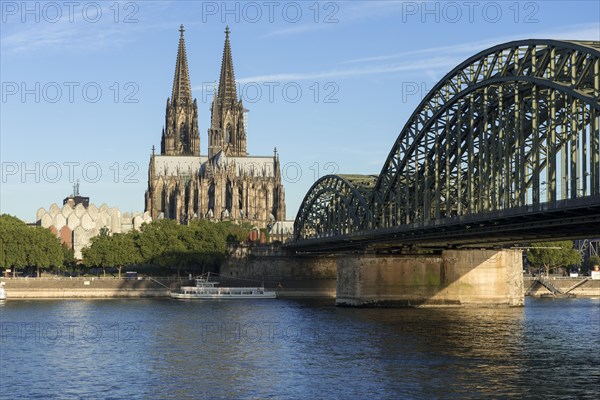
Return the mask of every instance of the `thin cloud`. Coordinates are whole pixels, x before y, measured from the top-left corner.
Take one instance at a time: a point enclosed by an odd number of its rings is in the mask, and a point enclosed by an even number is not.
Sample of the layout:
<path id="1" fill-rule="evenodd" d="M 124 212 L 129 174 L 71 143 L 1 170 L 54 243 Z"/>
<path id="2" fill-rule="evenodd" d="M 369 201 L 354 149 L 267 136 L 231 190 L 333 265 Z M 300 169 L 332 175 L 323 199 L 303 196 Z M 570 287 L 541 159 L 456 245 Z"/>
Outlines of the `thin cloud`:
<path id="1" fill-rule="evenodd" d="M 455 45 L 430 47 L 411 51 L 375 56 L 352 59 L 341 62 L 341 64 L 351 64 L 360 63 L 377 62 L 402 58 L 409 56 L 422 55 L 433 53 L 473 54 L 475 52 L 480 51 L 495 45 L 512 41 L 533 38 L 544 38 L 562 40 L 600 40 L 600 23 L 590 23 L 588 24 L 572 25 L 563 27 L 556 31 L 548 32 L 539 32 L 527 35 L 528 34 L 513 35 L 488 39 Z"/>
<path id="2" fill-rule="evenodd" d="M 107 24 L 95 25 L 83 22 L 72 22 L 74 23 L 52 24 L 27 24 L 25 29 L 3 35 L 0 41 L 3 53 L 23 53 L 35 51 L 39 49 L 63 48 L 89 48 L 91 43 L 94 43 L 94 48 L 122 43 L 126 40 L 127 36 L 123 29 L 113 26 L 117 24 Z"/>
<path id="3" fill-rule="evenodd" d="M 326 71 L 306 73 L 285 73 L 255 76 L 238 79 L 239 84 L 267 82 L 292 81 L 299 81 L 328 78 L 331 79 L 339 79 L 360 76 L 382 74 L 418 70 L 422 70 L 426 68 L 443 68 L 454 65 L 456 59 L 447 57 L 442 57 L 411 62 L 407 62 L 382 66 L 378 65 L 361 68 L 341 69 Z"/>
<path id="4" fill-rule="evenodd" d="M 528 35 L 514 35 L 447 46 L 438 46 L 411 51 L 342 61 L 341 65 L 365 63 L 377 63 L 376 65 L 332 70 L 328 71 L 297 73 L 284 73 L 254 76 L 237 80 L 241 84 L 256 82 L 298 81 L 327 78 L 332 79 L 340 79 L 361 76 L 384 74 L 399 72 L 414 71 L 424 72 L 430 78 L 435 77 L 440 73 L 448 71 L 464 60 L 465 55 L 469 55 L 501 43 L 530 38 L 551 38 L 559 40 L 600 40 L 600 23 L 594 23 L 566 26 L 552 32 L 539 32 Z M 422 58 L 412 61 L 400 63 L 389 63 L 381 67 L 380 62 L 404 58 L 420 54 Z M 428 56 L 434 54 L 438 56 L 434 58 Z"/>
<path id="5" fill-rule="evenodd" d="M 45 50 L 74 48 L 83 49 L 114 46 L 130 42 L 132 38 L 132 31 L 145 31 L 159 28 L 179 26 L 179 22 L 173 23 L 167 23 L 163 21 L 154 23 L 140 22 L 140 13 L 121 12 L 119 22 L 114 22 L 114 11 L 109 7 L 114 7 L 114 3 L 98 3 L 102 9 L 98 22 L 86 21 L 81 11 L 76 8 L 71 16 L 65 9 L 61 19 L 54 23 L 46 21 L 36 22 L 32 21 L 23 23 L 15 16 L 16 20 L 3 24 L 0 40 L 1 52 L 5 54 L 32 52 L 41 49 Z M 145 7 L 153 7 L 158 13 L 170 4 L 169 2 L 149 2 L 144 4 Z M 130 19 L 129 24 L 124 21 L 125 17 Z M 152 16 L 152 11 L 147 14 Z"/>
<path id="6" fill-rule="evenodd" d="M 279 36 L 304 33 L 319 30 L 325 29 L 328 27 L 324 24 L 305 24 L 303 25 L 294 26 L 289 28 L 285 28 L 269 32 L 261 37 L 265 38 Z"/>

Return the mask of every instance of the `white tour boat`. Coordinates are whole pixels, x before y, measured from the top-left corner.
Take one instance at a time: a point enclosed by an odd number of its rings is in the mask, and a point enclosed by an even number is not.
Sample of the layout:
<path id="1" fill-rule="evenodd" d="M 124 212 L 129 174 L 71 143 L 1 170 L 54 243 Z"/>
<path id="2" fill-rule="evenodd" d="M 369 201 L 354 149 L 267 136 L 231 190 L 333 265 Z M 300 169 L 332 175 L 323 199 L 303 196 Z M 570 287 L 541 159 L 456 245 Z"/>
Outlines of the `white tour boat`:
<path id="1" fill-rule="evenodd" d="M 209 282 L 209 275 L 205 278 L 201 277 L 195 279 L 196 286 L 181 286 L 177 292 L 171 292 L 171 298 L 180 299 L 272 299 L 276 298 L 276 291 L 266 291 L 264 286 L 258 287 L 216 287 L 217 282 Z"/>

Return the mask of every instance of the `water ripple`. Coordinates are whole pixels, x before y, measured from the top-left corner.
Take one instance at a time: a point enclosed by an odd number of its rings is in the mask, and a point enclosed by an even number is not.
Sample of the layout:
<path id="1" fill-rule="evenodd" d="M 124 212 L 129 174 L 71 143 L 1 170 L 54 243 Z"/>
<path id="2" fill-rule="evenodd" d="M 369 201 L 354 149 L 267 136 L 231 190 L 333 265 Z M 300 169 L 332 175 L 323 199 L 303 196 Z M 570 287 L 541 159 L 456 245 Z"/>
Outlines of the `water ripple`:
<path id="1" fill-rule="evenodd" d="M 331 301 L 312 301 L 186 302 L 141 299 L 125 300 L 11 301 L 1 307 L 0 374 L 2 399 L 146 398 L 151 399 L 337 399 L 360 398 L 396 399 L 497 398 L 600 398 L 600 302 L 592 299 L 528 299 L 525 308 L 501 309 L 359 309 L 335 308 Z"/>

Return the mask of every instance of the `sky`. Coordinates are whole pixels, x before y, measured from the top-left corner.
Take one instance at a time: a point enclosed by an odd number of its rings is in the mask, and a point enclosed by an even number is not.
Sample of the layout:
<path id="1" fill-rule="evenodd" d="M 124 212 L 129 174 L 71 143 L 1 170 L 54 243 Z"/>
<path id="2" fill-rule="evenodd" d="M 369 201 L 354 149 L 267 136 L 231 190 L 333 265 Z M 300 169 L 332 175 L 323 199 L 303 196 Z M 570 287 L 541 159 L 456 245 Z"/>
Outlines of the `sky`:
<path id="1" fill-rule="evenodd" d="M 301 1 L 291 2 L 269 1 L 79 1 L 29 2 L 1 0 L 0 5 L 0 165 L 0 211 L 34 223 L 36 211 L 61 201 L 73 192 L 73 183 L 80 180 L 80 192 L 98 206 L 104 203 L 125 212 L 143 211 L 149 160 L 153 145 L 159 150 L 167 99 L 171 93 L 181 23 L 184 27 L 193 96 L 198 100 L 201 153 L 207 154 L 207 133 L 214 82 L 219 78 L 225 26 L 229 26 L 235 74 L 240 95 L 248 111 L 248 152 L 252 155 L 272 155 L 275 146 L 280 156 L 287 207 L 287 219 L 293 220 L 306 192 L 318 178 L 331 173 L 378 174 L 399 132 L 423 98 L 442 77 L 467 58 L 494 45 L 522 39 L 600 40 L 600 3 L 596 1 Z"/>

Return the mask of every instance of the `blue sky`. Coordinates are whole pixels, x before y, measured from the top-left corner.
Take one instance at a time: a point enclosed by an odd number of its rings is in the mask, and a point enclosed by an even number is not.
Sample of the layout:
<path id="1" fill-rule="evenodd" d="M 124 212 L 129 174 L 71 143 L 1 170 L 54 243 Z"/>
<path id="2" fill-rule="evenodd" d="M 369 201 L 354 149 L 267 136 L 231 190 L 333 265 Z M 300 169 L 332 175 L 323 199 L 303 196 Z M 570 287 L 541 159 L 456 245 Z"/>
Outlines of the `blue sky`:
<path id="1" fill-rule="evenodd" d="M 293 219 L 305 193 L 316 179 L 328 173 L 378 174 L 402 126 L 429 89 L 457 64 L 479 51 L 506 41 L 531 38 L 600 40 L 600 7 L 598 1 L 580 1 L 402 2 L 398 1 L 292 2 L 153 1 L 1 2 L 0 77 L 2 88 L 0 103 L 0 160 L 2 164 L 0 210 L 33 223 L 37 209 L 60 201 L 72 191 L 72 181 L 80 179 L 82 195 L 90 196 L 93 203 L 119 207 L 123 211 L 143 211 L 149 158 L 153 144 L 159 149 L 166 102 L 171 93 L 180 24 L 184 25 L 193 96 L 198 100 L 202 155 L 206 151 L 213 82 L 218 79 L 226 24 L 230 26 L 235 73 L 248 114 L 248 151 L 253 155 L 271 155 L 277 145 L 282 165 L 287 201 L 287 219 Z"/>

